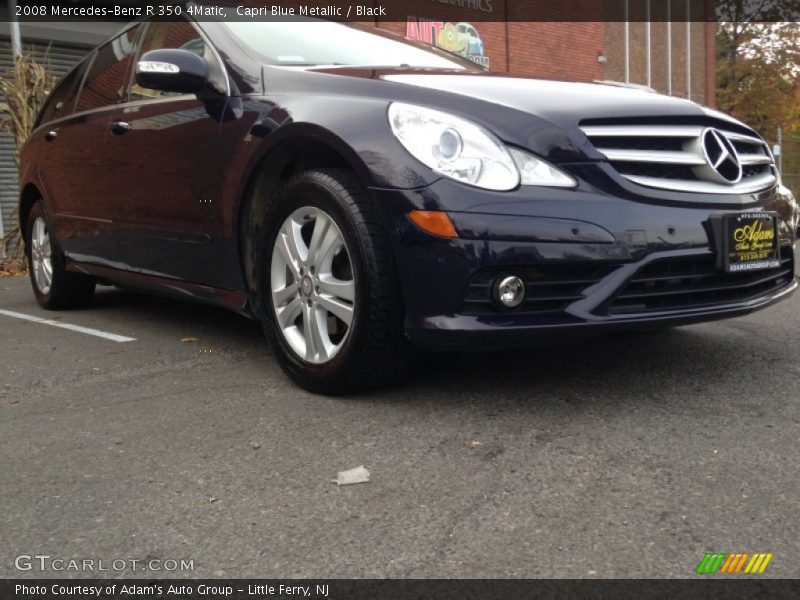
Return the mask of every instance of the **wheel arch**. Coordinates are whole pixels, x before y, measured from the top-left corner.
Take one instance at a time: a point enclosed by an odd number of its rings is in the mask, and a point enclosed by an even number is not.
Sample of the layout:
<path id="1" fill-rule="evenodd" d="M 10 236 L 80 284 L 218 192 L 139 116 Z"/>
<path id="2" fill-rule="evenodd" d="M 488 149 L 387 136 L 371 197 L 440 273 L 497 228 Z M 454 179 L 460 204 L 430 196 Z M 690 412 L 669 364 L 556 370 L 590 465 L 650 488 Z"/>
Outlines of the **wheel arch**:
<path id="1" fill-rule="evenodd" d="M 18 219 L 21 237 L 27 245 L 28 241 L 26 238 L 27 232 L 27 223 L 32 207 L 37 200 L 43 199 L 43 196 L 36 184 L 29 182 L 23 186 L 20 195 L 18 206 Z"/>
<path id="2" fill-rule="evenodd" d="M 283 127 L 274 133 L 275 138 L 263 147 L 255 160 L 240 194 L 236 214 L 236 235 L 239 260 L 246 287 L 252 299 L 256 288 L 256 266 L 254 261 L 256 245 L 269 208 L 287 180 L 297 173 L 312 169 L 331 168 L 349 171 L 366 188 L 375 185 L 371 172 L 355 151 L 333 132 L 318 126 L 302 123 Z"/>

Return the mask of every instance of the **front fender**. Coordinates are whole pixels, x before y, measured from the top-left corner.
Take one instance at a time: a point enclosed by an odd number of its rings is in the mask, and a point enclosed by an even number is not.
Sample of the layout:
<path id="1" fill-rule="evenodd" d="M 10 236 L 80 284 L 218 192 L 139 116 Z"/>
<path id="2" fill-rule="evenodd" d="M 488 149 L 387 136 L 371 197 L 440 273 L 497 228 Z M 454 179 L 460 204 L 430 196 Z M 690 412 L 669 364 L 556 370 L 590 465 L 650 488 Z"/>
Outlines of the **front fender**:
<path id="1" fill-rule="evenodd" d="M 301 94 L 248 97 L 241 99 L 241 109 L 236 111 L 236 118 L 221 124 L 220 153 L 226 163 L 225 180 L 221 194 L 230 209 L 223 210 L 225 235 L 232 235 L 237 226 L 235 217 L 263 161 L 283 145 L 292 142 L 318 142 L 331 148 L 344 160 L 367 187 L 406 189 L 418 189 L 437 181 L 440 177 L 411 156 L 394 137 L 389 126 L 387 112 L 388 102 L 374 99 L 314 96 L 310 98 Z"/>
<path id="2" fill-rule="evenodd" d="M 279 103 L 289 118 L 274 132 L 275 143 L 292 136 L 312 134 L 336 148 L 339 153 L 358 169 L 363 167 L 362 180 L 369 186 L 400 189 L 415 189 L 427 186 L 441 177 L 412 157 L 391 132 L 388 117 L 389 100 L 374 98 L 293 94 L 271 98 L 275 103 Z"/>

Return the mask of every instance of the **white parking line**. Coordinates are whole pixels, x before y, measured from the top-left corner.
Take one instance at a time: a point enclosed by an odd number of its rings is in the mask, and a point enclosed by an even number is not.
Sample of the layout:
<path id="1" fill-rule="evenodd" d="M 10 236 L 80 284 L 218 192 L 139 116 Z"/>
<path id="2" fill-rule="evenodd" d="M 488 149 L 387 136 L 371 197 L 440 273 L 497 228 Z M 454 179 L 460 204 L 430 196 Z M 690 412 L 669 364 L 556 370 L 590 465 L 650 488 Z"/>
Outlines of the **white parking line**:
<path id="1" fill-rule="evenodd" d="M 94 329 L 71 324 L 49 319 L 45 319 L 21 313 L 0 309 L 0 314 L 11 317 L 56 327 L 102 338 L 121 343 L 125 342 L 136 341 L 136 338 L 127 337 Z"/>

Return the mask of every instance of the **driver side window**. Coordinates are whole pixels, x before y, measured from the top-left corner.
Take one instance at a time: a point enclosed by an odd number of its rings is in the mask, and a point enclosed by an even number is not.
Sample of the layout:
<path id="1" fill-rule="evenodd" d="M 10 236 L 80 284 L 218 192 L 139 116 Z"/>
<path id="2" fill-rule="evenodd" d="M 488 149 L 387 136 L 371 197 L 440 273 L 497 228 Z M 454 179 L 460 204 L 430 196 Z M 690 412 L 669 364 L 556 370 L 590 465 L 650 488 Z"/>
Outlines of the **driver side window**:
<path id="1" fill-rule="evenodd" d="M 212 65 L 216 63 L 216 57 L 195 27 L 187 21 L 173 22 L 156 22 L 149 23 L 141 45 L 139 57 L 152 50 L 169 49 L 181 49 L 195 53 L 204 58 Z M 132 101 L 173 97 L 183 95 L 179 93 L 159 91 L 142 87 L 136 82 L 134 73 L 127 101 Z"/>

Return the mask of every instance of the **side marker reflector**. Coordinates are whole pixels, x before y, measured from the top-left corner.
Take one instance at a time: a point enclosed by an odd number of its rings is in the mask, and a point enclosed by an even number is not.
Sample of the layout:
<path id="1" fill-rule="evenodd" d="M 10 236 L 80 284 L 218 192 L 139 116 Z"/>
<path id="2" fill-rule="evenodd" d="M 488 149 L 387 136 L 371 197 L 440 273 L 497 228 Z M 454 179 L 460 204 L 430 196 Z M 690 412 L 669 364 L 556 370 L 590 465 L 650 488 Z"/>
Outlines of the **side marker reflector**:
<path id="1" fill-rule="evenodd" d="M 409 219 L 418 227 L 427 233 L 438 237 L 447 238 L 457 238 L 458 234 L 452 222 L 446 213 L 438 211 L 428 211 L 412 210 L 408 215 Z"/>

